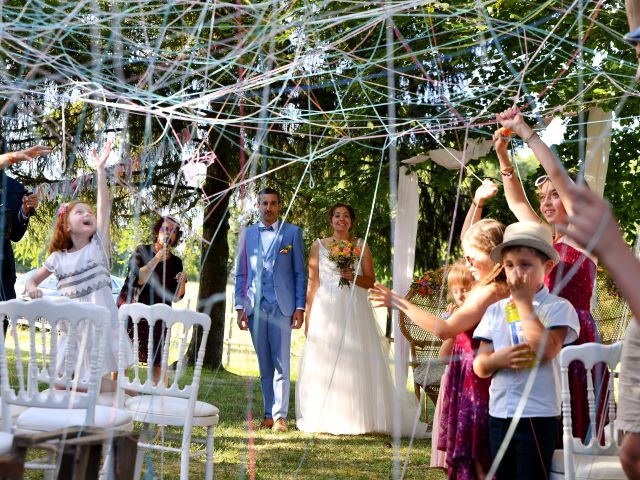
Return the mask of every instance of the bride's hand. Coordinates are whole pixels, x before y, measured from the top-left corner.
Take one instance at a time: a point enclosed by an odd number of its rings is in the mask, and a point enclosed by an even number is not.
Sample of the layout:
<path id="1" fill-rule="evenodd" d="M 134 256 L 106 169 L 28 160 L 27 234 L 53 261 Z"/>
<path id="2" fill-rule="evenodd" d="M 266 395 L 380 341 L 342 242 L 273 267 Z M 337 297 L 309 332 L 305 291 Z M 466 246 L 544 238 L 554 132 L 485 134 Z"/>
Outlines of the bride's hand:
<path id="1" fill-rule="evenodd" d="M 399 308 L 399 301 L 401 298 L 392 290 L 376 282 L 373 287 L 369 289 L 369 299 L 373 304 L 374 308 L 382 307 Z"/>
<path id="2" fill-rule="evenodd" d="M 340 270 L 340 275 L 341 277 L 346 279 L 347 280 L 351 283 L 353 282 L 355 278 L 354 269 L 352 268 L 344 268 Z"/>

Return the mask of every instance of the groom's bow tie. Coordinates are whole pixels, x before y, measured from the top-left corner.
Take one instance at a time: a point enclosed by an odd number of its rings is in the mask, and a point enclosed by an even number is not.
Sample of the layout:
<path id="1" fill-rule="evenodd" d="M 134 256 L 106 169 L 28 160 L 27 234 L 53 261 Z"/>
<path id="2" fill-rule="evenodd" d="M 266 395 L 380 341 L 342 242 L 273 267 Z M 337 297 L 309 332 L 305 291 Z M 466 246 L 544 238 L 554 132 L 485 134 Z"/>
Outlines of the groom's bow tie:
<path id="1" fill-rule="evenodd" d="M 272 225 L 271 225 L 267 227 L 259 227 L 259 232 L 270 231 L 274 231 L 274 229 Z"/>

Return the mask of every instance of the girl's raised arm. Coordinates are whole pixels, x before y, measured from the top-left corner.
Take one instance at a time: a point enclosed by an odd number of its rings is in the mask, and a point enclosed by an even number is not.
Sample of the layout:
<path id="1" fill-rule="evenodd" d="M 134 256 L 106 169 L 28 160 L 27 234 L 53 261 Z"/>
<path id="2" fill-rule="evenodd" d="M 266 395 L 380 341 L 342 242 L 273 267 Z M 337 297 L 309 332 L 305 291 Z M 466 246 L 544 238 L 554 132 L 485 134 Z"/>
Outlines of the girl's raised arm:
<path id="1" fill-rule="evenodd" d="M 538 135 L 525 121 L 520 112 L 515 106 L 499 114 L 497 118 L 500 123 L 514 132 L 522 138 L 528 145 L 544 169 L 553 185 L 557 191 L 561 201 L 569 214 L 573 212 L 572 200 L 569 190 L 573 182 L 560 162 L 553 153 L 551 149 L 542 141 Z"/>
<path id="2" fill-rule="evenodd" d="M 97 192 L 97 231 L 104 243 L 106 253 L 110 252 L 110 201 L 107 181 L 106 162 L 111 152 L 112 144 L 109 140 L 104 146 L 99 156 L 94 148 L 92 155 L 97 164 L 96 168 L 98 181 Z"/>
<path id="3" fill-rule="evenodd" d="M 461 232 L 460 237 L 462 241 L 468 229 L 477 222 L 482 219 L 482 213 L 485 202 L 496 195 L 499 187 L 492 181 L 488 179 L 485 179 L 476 191 L 469 210 L 467 213 Z"/>
<path id="4" fill-rule="evenodd" d="M 541 220 L 539 216 L 531 206 L 524 191 L 522 184 L 509 159 L 507 148 L 507 140 L 503 139 L 499 130 L 495 132 L 493 137 L 495 150 L 500 164 L 500 169 L 505 196 L 509 207 L 519 221 L 534 221 L 540 223 Z"/>

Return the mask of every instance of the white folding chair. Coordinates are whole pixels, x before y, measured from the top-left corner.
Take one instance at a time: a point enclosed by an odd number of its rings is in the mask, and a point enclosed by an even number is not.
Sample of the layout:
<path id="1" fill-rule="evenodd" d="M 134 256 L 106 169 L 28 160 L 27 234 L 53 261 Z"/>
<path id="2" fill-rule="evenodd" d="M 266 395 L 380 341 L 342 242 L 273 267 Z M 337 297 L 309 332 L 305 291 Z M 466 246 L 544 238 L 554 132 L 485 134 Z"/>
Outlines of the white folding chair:
<path id="1" fill-rule="evenodd" d="M 67 300 L 52 300 L 43 298 L 26 302 L 22 300 L 12 300 L 0 303 L 0 318 L 8 319 L 11 335 L 7 338 L 0 330 L 0 387 L 2 411 L 2 429 L 4 442 L 0 440 L 0 453 L 6 452 L 8 438 L 14 433 L 47 432 L 77 426 L 131 429 L 131 415 L 124 411 L 112 408 L 96 406 L 96 400 L 101 382 L 104 351 L 106 340 L 111 331 L 111 313 L 104 307 Z M 56 366 L 60 340 L 58 333 L 61 329 L 67 333 L 62 368 Z M 50 473 L 56 469 L 56 464 L 27 463 L 26 467 L 44 469 Z M 12 423 L 12 407 L 26 407 Z M 79 368 L 88 355 L 88 372 L 81 372 Z"/>
<path id="2" fill-rule="evenodd" d="M 181 454 L 180 479 L 185 480 L 189 478 L 189 458 L 202 453 L 190 454 L 193 426 L 207 427 L 206 448 L 205 479 L 209 480 L 213 479 L 213 430 L 219 419 L 219 409 L 213 405 L 197 400 L 206 344 L 211 321 L 208 315 L 185 309 L 173 309 L 165 304 L 147 305 L 137 303 L 122 305 L 119 310 L 119 316 L 121 329 L 120 342 L 129 341 L 127 325 L 130 318 L 133 331 L 133 341 L 134 363 L 132 380 L 125 376 L 123 348 L 120 349 L 118 384 L 118 405 L 123 405 L 133 416 L 134 421 L 143 422 L 147 431 L 150 424 L 159 426 L 164 441 L 164 427 L 171 426 L 182 427 L 181 448 L 139 440 L 136 460 L 135 479 L 140 477 L 145 449 L 172 452 Z M 166 330 L 162 347 L 160 382 L 156 384 L 153 380 L 153 353 L 160 347 L 154 343 L 153 333 L 155 322 L 162 322 Z M 188 378 L 185 352 L 188 345 L 188 335 L 190 328 L 195 336 L 197 327 L 202 327 L 202 335 L 193 373 L 192 379 Z M 146 369 L 141 369 L 139 365 L 138 344 L 138 330 L 141 321 L 149 322 L 148 363 Z M 178 360 L 174 371 L 169 371 L 168 360 L 172 337 L 179 339 Z M 125 390 L 129 392 L 137 392 L 139 395 L 124 399 Z M 146 370 L 146 377 L 143 381 L 140 376 L 142 370 Z"/>
<path id="3" fill-rule="evenodd" d="M 555 450 L 553 458 L 550 478 L 555 480 L 564 479 L 605 479 L 609 480 L 626 479 L 620 463 L 617 442 L 617 433 L 614 428 L 615 410 L 614 387 L 614 371 L 620 360 L 622 348 L 622 342 L 609 345 L 590 343 L 566 347 L 561 350 L 560 357 L 562 388 L 563 450 Z M 591 431 L 596 432 L 596 406 L 592 372 L 594 365 L 605 363 L 609 372 L 605 409 L 609 416 L 609 423 L 604 428 L 605 442 L 601 444 L 602 435 L 593 434 L 587 444 L 583 444 L 580 438 L 573 438 L 569 381 L 569 364 L 576 360 L 582 362 L 587 372 L 587 396 Z"/>

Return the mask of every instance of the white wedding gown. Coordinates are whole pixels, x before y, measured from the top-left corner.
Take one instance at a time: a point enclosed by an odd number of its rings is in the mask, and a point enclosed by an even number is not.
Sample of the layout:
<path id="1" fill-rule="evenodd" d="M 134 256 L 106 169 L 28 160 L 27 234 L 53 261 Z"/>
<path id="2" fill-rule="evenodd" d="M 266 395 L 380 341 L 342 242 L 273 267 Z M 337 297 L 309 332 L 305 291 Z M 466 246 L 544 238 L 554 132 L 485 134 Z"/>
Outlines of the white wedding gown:
<path id="1" fill-rule="evenodd" d="M 353 288 L 337 286 L 341 275 L 334 263 L 328 259 L 328 251 L 319 239 L 319 278 L 320 284 L 313 301 L 307 339 L 300 363 L 295 394 L 297 428 L 305 432 L 324 432 L 334 434 L 361 434 L 375 432 L 394 434 L 394 423 L 398 422 L 401 436 L 411 436 L 418 409 L 416 397 L 403 389 L 397 399 L 395 393 L 395 383 L 392 378 L 389 359 L 365 289 L 358 287 Z M 415 435 L 423 438 L 426 433 L 426 425 L 418 422 Z"/>

